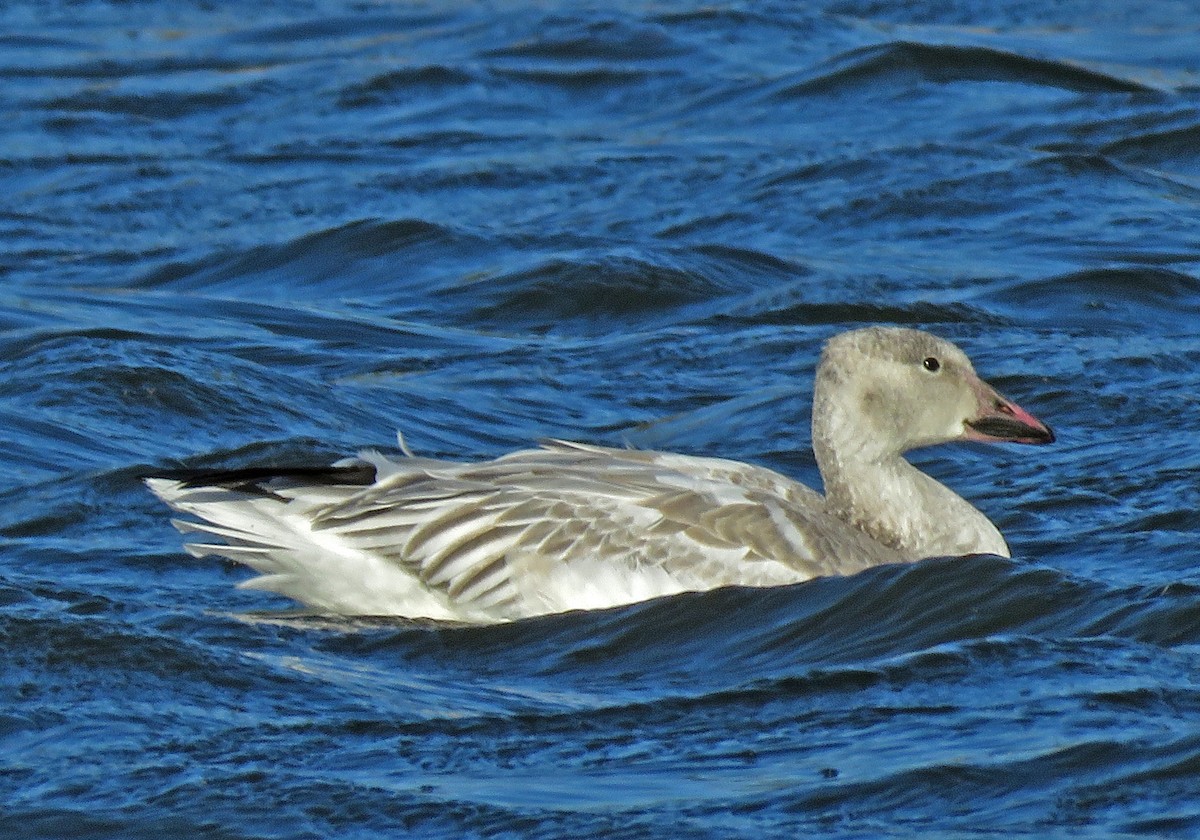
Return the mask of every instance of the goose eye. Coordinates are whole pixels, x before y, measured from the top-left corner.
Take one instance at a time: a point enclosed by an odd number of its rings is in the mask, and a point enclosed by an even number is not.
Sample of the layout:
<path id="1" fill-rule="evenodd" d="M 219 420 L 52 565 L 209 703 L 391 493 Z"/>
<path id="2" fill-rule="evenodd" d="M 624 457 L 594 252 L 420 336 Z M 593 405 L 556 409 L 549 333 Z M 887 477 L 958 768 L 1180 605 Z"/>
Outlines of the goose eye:
<path id="1" fill-rule="evenodd" d="M 928 357 L 923 360 L 923 366 L 927 371 L 936 372 L 940 369 L 940 361 L 935 357 Z"/>

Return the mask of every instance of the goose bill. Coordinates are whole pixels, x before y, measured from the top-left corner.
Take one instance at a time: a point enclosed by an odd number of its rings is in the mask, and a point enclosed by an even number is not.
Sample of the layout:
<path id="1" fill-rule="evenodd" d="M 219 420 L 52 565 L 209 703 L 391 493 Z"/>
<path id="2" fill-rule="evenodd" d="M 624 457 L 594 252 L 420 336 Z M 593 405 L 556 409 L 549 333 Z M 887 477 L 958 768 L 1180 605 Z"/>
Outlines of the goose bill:
<path id="1" fill-rule="evenodd" d="M 1016 404 L 988 387 L 990 393 L 981 402 L 982 409 L 977 416 L 966 421 L 965 439 L 974 441 L 1007 442 L 1030 444 L 1048 444 L 1056 439 L 1050 427 Z"/>

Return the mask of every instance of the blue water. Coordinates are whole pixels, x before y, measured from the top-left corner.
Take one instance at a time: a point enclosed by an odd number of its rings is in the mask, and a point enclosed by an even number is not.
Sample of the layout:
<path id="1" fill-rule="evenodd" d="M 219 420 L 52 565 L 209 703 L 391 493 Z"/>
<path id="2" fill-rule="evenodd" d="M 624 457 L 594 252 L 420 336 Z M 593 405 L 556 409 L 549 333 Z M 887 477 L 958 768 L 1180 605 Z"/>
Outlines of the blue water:
<path id="1" fill-rule="evenodd" d="M 262 2 L 258 4 L 31 2 L 0 7 L 0 652 L 0 836 L 49 838 L 696 837 L 1194 837 L 1200 835 L 1200 434 L 1200 8 L 1175 2 L 492 3 Z M 766 591 L 732 589 L 482 629 L 320 617 L 235 585 L 251 575 L 232 564 L 190 558 L 137 475 L 163 468 L 329 460 L 365 446 L 390 446 L 397 428 L 422 455 L 483 459 L 547 436 L 737 457 L 817 483 L 806 432 L 813 362 L 827 336 L 863 322 L 919 325 L 961 343 L 985 375 L 1060 434 L 1054 447 L 941 447 L 915 460 L 990 513 L 1016 557 L 939 559 Z"/>

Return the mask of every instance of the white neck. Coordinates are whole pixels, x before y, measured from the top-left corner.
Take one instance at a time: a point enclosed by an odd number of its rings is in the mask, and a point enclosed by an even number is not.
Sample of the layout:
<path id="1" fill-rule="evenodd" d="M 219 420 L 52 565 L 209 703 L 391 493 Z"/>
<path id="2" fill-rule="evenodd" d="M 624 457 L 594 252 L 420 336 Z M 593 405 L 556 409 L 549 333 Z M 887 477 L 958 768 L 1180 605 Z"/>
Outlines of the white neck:
<path id="1" fill-rule="evenodd" d="M 862 413 L 852 414 L 836 388 L 828 387 L 837 374 L 832 371 L 818 371 L 813 418 L 813 449 L 824 483 L 827 508 L 835 515 L 912 560 L 935 556 L 959 556 L 976 552 L 1010 556 L 1007 545 L 997 528 L 977 509 L 946 486 L 910 465 L 895 448 L 888 445 L 888 430 L 863 426 Z"/>
<path id="2" fill-rule="evenodd" d="M 980 511 L 949 488 L 914 467 L 900 456 L 873 463 L 841 461 L 835 473 L 818 457 L 825 483 L 827 506 L 831 512 L 860 529 L 876 540 L 897 550 L 910 559 L 938 556 L 958 556 L 975 553 L 990 553 L 1008 557 L 1009 550 L 1000 532 Z"/>

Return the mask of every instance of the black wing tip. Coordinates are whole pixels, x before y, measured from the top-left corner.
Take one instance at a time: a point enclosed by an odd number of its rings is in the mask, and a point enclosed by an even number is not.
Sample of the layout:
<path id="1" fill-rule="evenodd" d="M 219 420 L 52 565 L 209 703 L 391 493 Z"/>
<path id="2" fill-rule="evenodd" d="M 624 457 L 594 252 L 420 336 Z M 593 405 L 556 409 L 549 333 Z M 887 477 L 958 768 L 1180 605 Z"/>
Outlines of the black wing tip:
<path id="1" fill-rule="evenodd" d="M 272 495 L 269 489 L 263 485 L 275 480 L 289 480 L 317 485 L 341 485 L 368 486 L 376 481 L 376 467 L 363 461 L 352 464 L 339 466 L 328 465 L 272 466 L 250 467 L 221 470 L 203 469 L 190 469 L 164 470 L 139 476 L 142 480 L 157 478 L 178 481 L 184 488 L 217 487 L 247 493 Z"/>

